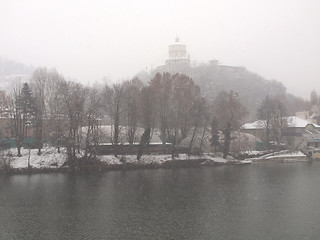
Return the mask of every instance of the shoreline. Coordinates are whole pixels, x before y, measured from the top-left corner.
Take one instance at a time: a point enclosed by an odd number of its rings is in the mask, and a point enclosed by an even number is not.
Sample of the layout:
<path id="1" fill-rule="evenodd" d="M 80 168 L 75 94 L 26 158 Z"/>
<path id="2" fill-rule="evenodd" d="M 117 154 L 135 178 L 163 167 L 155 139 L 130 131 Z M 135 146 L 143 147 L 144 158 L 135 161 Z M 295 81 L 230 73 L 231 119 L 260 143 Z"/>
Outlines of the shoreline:
<path id="1" fill-rule="evenodd" d="M 274 153 L 265 155 L 258 157 L 249 158 L 242 160 L 236 160 L 231 157 L 224 159 L 220 156 L 210 155 L 212 154 L 194 155 L 189 156 L 186 154 L 180 154 L 172 160 L 171 155 L 155 155 L 151 154 L 143 156 L 141 160 L 137 160 L 135 155 L 101 155 L 90 159 L 80 156 L 71 162 L 66 160 L 66 153 L 57 153 L 48 147 L 39 157 L 34 151 L 31 155 L 30 164 L 31 168 L 27 168 L 28 156 L 18 157 L 8 155 L 8 159 L 3 158 L 3 163 L 0 167 L 0 175 L 38 174 L 55 173 L 95 173 L 111 171 L 122 171 L 146 169 L 163 169 L 186 168 L 210 167 L 234 165 L 256 164 L 263 163 L 281 163 L 304 162 L 310 161 L 307 157 L 301 153 L 297 153 L 293 154 L 285 152 Z"/>
<path id="2" fill-rule="evenodd" d="M 66 166 L 62 167 L 54 168 L 33 168 L 35 167 L 27 168 L 11 168 L 7 170 L 1 170 L 0 175 L 16 175 L 35 174 L 58 173 L 95 173 L 111 171 L 125 171 L 145 169 L 164 169 L 187 168 L 212 167 L 232 165 L 244 165 L 248 162 L 239 161 L 237 160 L 222 162 L 218 162 L 212 161 L 207 158 L 198 158 L 200 159 L 170 160 L 160 163 L 153 162 L 149 163 L 137 162 L 131 162 L 119 164 L 112 164 L 100 161 L 93 162 L 93 165 L 88 165 L 82 166 L 78 168 L 72 169 Z"/>
<path id="3" fill-rule="evenodd" d="M 151 169 L 156 169 L 185 168 L 207 166 L 217 166 L 235 164 L 241 164 L 248 163 L 248 161 L 236 160 L 231 157 L 224 159 L 219 155 L 215 155 L 208 153 L 201 155 L 197 155 L 179 154 L 173 158 L 171 154 L 147 154 L 142 156 L 140 160 L 137 160 L 137 155 L 100 155 L 90 158 L 85 158 L 81 153 L 73 160 L 67 160 L 67 156 L 66 149 L 62 148 L 60 152 L 59 152 L 53 147 L 48 146 L 42 150 L 42 154 L 39 156 L 37 150 L 21 149 L 22 157 L 17 157 L 17 149 L 9 149 L 3 152 L 0 156 L 2 160 L 0 162 L 0 175 L 27 174 L 49 173 L 88 172 L 92 172 L 113 171 L 118 170 L 123 171 L 128 170 Z"/>

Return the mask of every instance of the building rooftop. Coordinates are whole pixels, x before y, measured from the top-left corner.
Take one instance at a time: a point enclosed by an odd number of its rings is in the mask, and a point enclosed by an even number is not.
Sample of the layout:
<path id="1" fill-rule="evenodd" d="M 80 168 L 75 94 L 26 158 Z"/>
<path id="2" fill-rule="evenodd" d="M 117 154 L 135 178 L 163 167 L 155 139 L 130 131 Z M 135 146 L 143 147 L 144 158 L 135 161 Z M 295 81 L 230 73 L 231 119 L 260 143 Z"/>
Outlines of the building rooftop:
<path id="1" fill-rule="evenodd" d="M 308 121 L 295 116 L 290 116 L 285 119 L 287 119 L 287 123 L 289 128 L 304 128 L 309 124 L 313 125 L 316 128 L 320 128 L 320 126 L 316 124 L 312 123 Z M 242 126 L 241 129 L 264 129 L 266 124 L 266 121 L 264 120 L 258 120 L 252 123 L 247 123 Z"/>

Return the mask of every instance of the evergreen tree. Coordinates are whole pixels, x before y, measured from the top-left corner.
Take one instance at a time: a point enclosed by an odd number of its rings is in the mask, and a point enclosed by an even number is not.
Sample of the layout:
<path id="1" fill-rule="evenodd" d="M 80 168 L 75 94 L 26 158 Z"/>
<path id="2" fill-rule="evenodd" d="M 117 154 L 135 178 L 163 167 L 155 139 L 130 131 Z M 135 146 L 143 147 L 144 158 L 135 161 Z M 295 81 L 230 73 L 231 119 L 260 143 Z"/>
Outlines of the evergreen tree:
<path id="1" fill-rule="evenodd" d="M 36 113 L 35 100 L 31 91 L 28 84 L 24 83 L 23 87 L 21 90 L 17 90 L 15 93 L 15 107 L 13 115 L 14 123 L 13 121 L 14 127 L 15 139 L 18 151 L 18 156 L 21 156 L 21 148 L 23 144 L 25 137 L 28 136 L 28 127 L 29 127 L 33 126 Z"/>
<path id="2" fill-rule="evenodd" d="M 23 87 L 21 90 L 21 94 L 20 92 L 19 97 L 17 100 L 17 105 L 23 115 L 26 115 L 28 120 L 29 120 L 33 119 L 36 114 L 36 111 L 35 100 L 33 96 L 33 94 L 30 88 L 29 87 L 28 83 L 24 83 Z"/>

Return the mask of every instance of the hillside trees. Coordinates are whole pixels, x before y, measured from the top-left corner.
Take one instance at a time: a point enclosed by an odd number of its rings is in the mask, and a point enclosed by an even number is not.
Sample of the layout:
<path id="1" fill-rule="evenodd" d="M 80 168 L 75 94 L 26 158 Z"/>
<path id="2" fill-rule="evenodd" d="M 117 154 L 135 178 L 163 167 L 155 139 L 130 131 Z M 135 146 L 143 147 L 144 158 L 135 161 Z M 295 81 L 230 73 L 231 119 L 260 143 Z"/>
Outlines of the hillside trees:
<path id="1" fill-rule="evenodd" d="M 248 118 L 256 118 L 255 114 L 257 109 L 264 98 L 267 95 L 273 96 L 281 94 L 285 94 L 286 89 L 281 82 L 273 80 L 267 80 L 257 74 L 249 71 L 243 67 L 233 67 L 220 64 L 202 64 L 193 68 L 190 75 L 196 84 L 200 86 L 204 97 L 211 103 L 218 95 L 222 91 L 230 92 L 232 90 L 240 93 L 239 97 L 242 104 L 245 105 L 249 112 Z"/>

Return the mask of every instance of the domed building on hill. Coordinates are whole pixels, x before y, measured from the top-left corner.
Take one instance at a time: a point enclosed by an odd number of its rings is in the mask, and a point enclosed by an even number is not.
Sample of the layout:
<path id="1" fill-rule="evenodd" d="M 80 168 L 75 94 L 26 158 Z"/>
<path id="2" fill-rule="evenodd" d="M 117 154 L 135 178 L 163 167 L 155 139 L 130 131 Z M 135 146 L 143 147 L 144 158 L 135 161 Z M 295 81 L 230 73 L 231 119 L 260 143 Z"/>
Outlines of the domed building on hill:
<path id="1" fill-rule="evenodd" d="M 191 56 L 187 55 L 186 45 L 181 43 L 178 37 L 176 37 L 175 41 L 176 42 L 170 45 L 169 46 L 169 58 L 165 61 L 165 65 L 163 65 L 157 68 L 157 72 L 161 72 L 180 73 L 189 73 L 190 69 L 190 57 Z"/>

